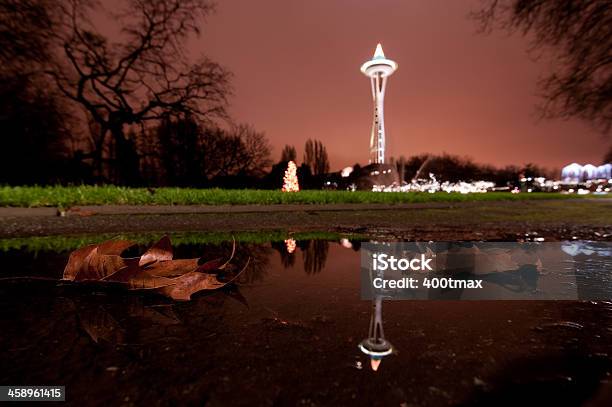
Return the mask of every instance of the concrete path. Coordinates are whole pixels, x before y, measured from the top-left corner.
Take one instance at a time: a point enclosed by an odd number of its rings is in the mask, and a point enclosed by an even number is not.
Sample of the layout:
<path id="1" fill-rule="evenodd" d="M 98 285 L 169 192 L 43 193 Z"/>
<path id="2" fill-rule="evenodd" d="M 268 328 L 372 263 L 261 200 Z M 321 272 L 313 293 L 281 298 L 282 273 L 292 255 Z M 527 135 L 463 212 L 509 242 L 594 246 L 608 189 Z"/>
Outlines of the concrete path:
<path id="1" fill-rule="evenodd" d="M 535 231 L 547 239 L 562 240 L 581 238 L 594 240 L 609 239 L 612 234 L 612 201 L 600 199 L 573 199 L 568 200 L 499 201 L 493 202 L 450 202 L 393 205 L 369 204 L 308 205 L 176 206 L 88 206 L 72 208 L 61 217 L 56 208 L 0 208 L 0 238 L 70 234 L 176 232 L 188 231 L 207 232 L 264 231 L 280 230 L 298 232 L 323 231 L 349 233 L 357 233 L 406 239 L 429 240 L 449 239 L 454 240 L 514 240 L 518 237 Z"/>
<path id="2" fill-rule="evenodd" d="M 307 211 L 325 212 L 330 211 L 395 210 L 412 209 L 447 208 L 480 205 L 484 202 L 470 201 L 472 202 L 440 202 L 405 204 L 288 204 L 266 205 L 178 205 L 174 206 L 136 205 L 75 206 L 61 214 L 57 208 L 48 207 L 34 208 L 0 207 L 0 218 L 29 217 L 72 216 L 115 215 L 124 215 L 139 214 L 143 215 L 206 214 L 225 213 L 223 214 L 240 213 L 300 212 Z M 498 202 L 487 202 L 489 206 Z"/>

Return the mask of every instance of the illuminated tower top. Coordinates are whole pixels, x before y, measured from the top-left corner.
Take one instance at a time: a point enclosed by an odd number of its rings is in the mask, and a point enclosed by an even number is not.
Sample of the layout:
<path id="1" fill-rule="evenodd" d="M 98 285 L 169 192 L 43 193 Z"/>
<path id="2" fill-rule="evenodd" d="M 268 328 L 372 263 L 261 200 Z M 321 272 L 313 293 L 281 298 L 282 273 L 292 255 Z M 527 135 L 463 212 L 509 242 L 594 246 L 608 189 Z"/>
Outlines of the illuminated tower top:
<path id="1" fill-rule="evenodd" d="M 376 48 L 373 58 L 365 62 L 361 67 L 361 72 L 371 79 L 372 94 L 374 102 L 374 114 L 373 123 L 370 141 L 370 163 L 384 164 L 385 160 L 385 139 L 384 116 L 383 112 L 385 91 L 387 78 L 394 73 L 398 66 L 397 63 L 385 57 L 381 44 L 379 43 Z"/>
<path id="2" fill-rule="evenodd" d="M 361 72 L 370 77 L 376 77 L 378 73 L 382 74 L 384 76 L 390 76 L 398 67 L 396 62 L 386 58 L 381 44 L 379 43 L 376 48 L 373 58 L 370 60 L 365 62 L 361 67 Z"/>

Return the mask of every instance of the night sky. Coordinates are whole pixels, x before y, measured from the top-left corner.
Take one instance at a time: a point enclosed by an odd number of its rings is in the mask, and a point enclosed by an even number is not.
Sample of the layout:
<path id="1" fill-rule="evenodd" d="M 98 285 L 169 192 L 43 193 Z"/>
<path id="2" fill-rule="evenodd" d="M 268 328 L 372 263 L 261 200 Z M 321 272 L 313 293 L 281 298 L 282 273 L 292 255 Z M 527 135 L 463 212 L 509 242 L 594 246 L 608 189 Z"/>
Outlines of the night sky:
<path id="1" fill-rule="evenodd" d="M 203 28 L 202 36 L 189 45 L 194 54 L 203 52 L 232 71 L 234 92 L 230 114 L 238 121 L 249 122 L 268 136 L 274 148 L 273 157 L 277 159 L 284 144 L 296 145 L 300 162 L 304 143 L 309 138 L 321 139 L 327 147 L 333 170 L 358 162 L 367 163 L 372 107 L 369 81 L 359 70 L 360 65 L 372 56 L 377 42 L 382 43 L 386 56 L 399 64 L 399 70 L 389 79 L 385 108 L 387 139 L 387 156 L 411 155 L 428 152 L 467 155 L 479 162 L 497 165 L 534 163 L 554 169 L 572 161 L 599 164 L 610 142 L 581 121 L 541 121 L 536 114 L 538 77 L 547 71 L 547 61 L 536 62 L 527 52 L 529 40 L 500 31 L 488 36 L 477 33 L 477 22 L 468 18 L 469 11 L 479 6 L 480 1 L 334 0 L 222 0 Z"/>

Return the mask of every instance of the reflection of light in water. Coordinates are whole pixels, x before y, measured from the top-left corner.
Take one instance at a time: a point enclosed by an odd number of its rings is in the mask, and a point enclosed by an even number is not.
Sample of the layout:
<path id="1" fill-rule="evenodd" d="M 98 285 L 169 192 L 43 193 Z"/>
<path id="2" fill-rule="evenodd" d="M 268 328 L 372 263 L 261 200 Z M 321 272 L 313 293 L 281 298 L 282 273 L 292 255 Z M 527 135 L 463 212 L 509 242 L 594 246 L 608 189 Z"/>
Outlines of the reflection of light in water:
<path id="1" fill-rule="evenodd" d="M 372 371 L 377 371 L 379 367 L 383 357 L 391 354 L 393 350 L 391 343 L 384 338 L 384 334 L 382 322 L 382 296 L 377 296 L 374 302 L 370 323 L 369 332 L 369 337 L 363 340 L 359 345 L 359 349 L 366 355 L 370 356 L 371 365 Z"/>
<path id="2" fill-rule="evenodd" d="M 596 242 L 581 241 L 579 242 L 575 241 L 573 242 L 563 242 L 561 247 L 562 251 L 571 256 L 574 257 L 581 254 L 588 256 L 597 256 L 608 257 L 612 256 L 612 250 L 610 250 L 608 246 L 604 245 L 599 246 Z"/>
<path id="3" fill-rule="evenodd" d="M 291 254 L 292 252 L 293 254 L 296 248 L 296 242 L 294 239 L 290 238 L 284 241 L 286 245 L 287 252 Z"/>
<path id="4" fill-rule="evenodd" d="M 348 239 L 344 238 L 343 237 L 340 241 L 341 246 L 348 249 L 352 249 L 353 245 L 352 244 Z"/>

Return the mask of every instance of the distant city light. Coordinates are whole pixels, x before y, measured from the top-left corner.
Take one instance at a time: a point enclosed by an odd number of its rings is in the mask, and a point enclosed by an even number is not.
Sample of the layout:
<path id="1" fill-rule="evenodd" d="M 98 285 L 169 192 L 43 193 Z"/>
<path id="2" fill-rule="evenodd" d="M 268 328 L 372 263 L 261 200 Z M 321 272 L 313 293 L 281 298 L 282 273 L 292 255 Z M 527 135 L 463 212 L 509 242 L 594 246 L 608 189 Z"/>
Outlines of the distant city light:
<path id="1" fill-rule="evenodd" d="M 393 185 L 389 186 L 385 185 L 375 185 L 372 187 L 372 191 L 379 192 L 427 192 L 431 193 L 440 192 L 448 192 L 446 193 L 456 192 L 465 194 L 470 193 L 484 193 L 491 190 L 495 187 L 495 183 L 486 181 L 466 182 L 459 182 L 455 183 L 447 182 L 439 182 L 432 173 L 429 180 L 415 180 L 410 183 L 402 185 Z"/>
<path id="2" fill-rule="evenodd" d="M 353 167 L 348 166 L 350 167 L 345 167 L 345 168 L 341 170 L 341 177 L 345 178 L 349 176 L 353 171 L 354 170 Z"/>

